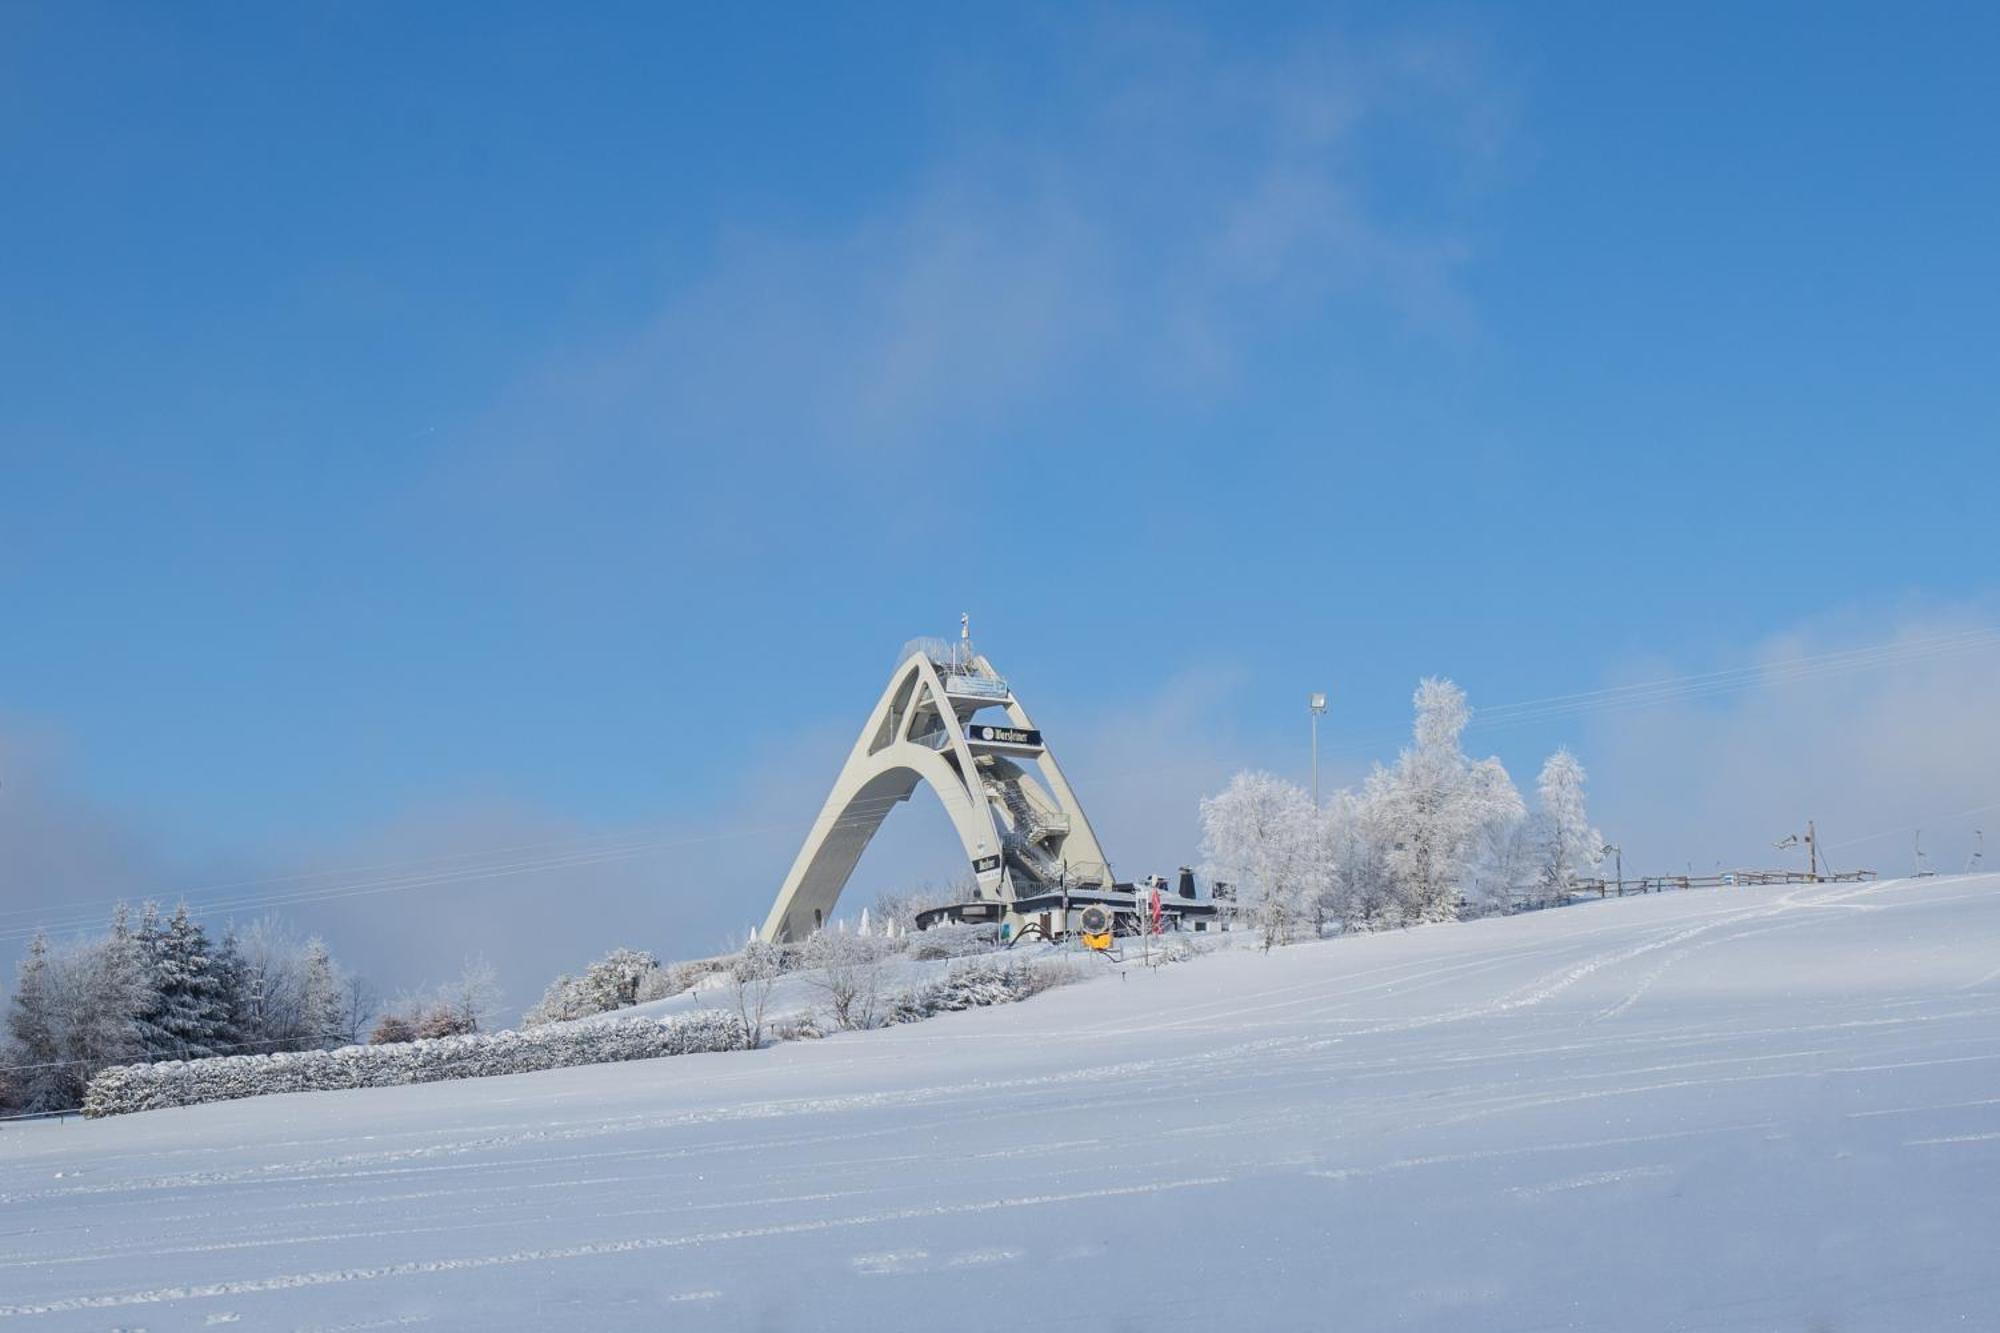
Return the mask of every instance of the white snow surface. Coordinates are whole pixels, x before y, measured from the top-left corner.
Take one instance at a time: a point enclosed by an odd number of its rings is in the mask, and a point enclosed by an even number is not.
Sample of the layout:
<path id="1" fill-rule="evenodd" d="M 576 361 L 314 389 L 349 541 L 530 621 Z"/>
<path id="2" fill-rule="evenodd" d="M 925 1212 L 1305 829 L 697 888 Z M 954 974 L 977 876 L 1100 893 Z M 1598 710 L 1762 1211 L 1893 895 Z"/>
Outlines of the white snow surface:
<path id="1" fill-rule="evenodd" d="M 1018 1329 L 1025 1328 L 1890 1330 L 2000 1325 L 2000 875 L 1914 881 L 1687 892 L 1129 970 L 1012 1005 L 824 1041 L 445 1084 L 285 1096 L 0 1131 L 0 1333 L 13 1328 L 449 1328 Z"/>

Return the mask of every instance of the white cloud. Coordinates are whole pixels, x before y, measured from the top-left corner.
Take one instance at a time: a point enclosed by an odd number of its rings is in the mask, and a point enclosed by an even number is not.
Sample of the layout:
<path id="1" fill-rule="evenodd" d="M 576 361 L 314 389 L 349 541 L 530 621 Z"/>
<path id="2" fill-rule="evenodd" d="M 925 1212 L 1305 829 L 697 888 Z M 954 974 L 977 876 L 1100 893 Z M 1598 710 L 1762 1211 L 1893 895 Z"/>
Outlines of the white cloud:
<path id="1" fill-rule="evenodd" d="M 569 351 L 499 408 L 477 442 L 482 473 L 502 439 L 534 480 L 583 456 L 637 463 L 651 455 L 751 448 L 876 458 L 885 446 L 993 433 L 1019 412 L 1076 390 L 1122 385 L 1149 395 L 1205 394 L 1227 384 L 1256 348 L 1336 309 L 1382 324 L 1454 332 L 1470 321 L 1456 275 L 1470 253 L 1461 215 L 1505 137 L 1506 114 L 1477 42 L 1415 37 L 1362 41 L 1327 32 L 1294 34 L 1284 54 L 1254 59 L 1222 52 L 1193 30 L 1125 24 L 1088 38 L 1049 92 L 1050 115 L 1022 118 L 1011 108 L 991 108 L 1002 132 L 958 135 L 905 187 L 847 221 L 804 236 L 739 220 L 723 224 L 712 263 L 626 339 Z"/>
<path id="2" fill-rule="evenodd" d="M 1711 701 L 1691 700 L 1602 717 L 1588 728 L 1586 748 L 1598 821 L 1627 847 L 1627 872 L 1679 873 L 1691 861 L 1699 874 L 1723 865 L 1787 865 L 1798 854 L 1776 852 L 1771 844 L 1814 818 L 1833 867 L 1907 874 L 1912 869 L 1912 828 L 1923 826 L 1934 869 L 1959 870 L 1972 848 L 1975 827 L 2000 830 L 2000 651 L 1993 643 L 1938 651 L 1927 645 L 1996 623 L 1990 610 L 1975 608 L 1907 614 L 1890 629 L 1878 618 L 1836 617 L 1772 636 L 1756 647 L 1749 660 L 1770 668 L 1758 686 Z M 1904 645 L 1889 664 L 1800 675 L 1781 664 L 1874 643 Z"/>

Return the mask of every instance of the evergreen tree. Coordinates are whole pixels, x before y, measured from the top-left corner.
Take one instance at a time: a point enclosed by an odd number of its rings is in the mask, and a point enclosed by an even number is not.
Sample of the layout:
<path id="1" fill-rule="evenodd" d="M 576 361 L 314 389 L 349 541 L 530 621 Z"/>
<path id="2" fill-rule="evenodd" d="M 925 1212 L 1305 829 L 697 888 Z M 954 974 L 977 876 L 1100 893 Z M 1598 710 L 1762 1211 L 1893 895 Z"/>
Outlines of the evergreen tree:
<path id="1" fill-rule="evenodd" d="M 36 933 L 19 968 L 7 1019 L 11 1042 L 8 1063 L 17 1066 L 13 1083 L 19 1104 L 29 1111 L 56 1109 L 63 1105 L 61 1055 L 50 972 L 48 943 L 44 934 Z"/>
<path id="2" fill-rule="evenodd" d="M 222 1011 L 218 1034 L 218 1045 L 224 1053 L 256 1053 L 257 1048 L 249 1046 L 251 1039 L 248 1006 L 248 971 L 235 928 L 228 927 L 214 953 L 213 970 L 222 1004 Z"/>
<path id="3" fill-rule="evenodd" d="M 139 936 L 150 944 L 148 960 L 154 997 L 143 1019 L 146 1049 L 155 1059 L 191 1059 L 216 1054 L 225 1043 L 228 1026 L 228 1002 L 215 969 L 212 948 L 201 925 L 193 920 L 183 903 L 164 928 L 158 927 L 157 912 L 149 908 Z"/>

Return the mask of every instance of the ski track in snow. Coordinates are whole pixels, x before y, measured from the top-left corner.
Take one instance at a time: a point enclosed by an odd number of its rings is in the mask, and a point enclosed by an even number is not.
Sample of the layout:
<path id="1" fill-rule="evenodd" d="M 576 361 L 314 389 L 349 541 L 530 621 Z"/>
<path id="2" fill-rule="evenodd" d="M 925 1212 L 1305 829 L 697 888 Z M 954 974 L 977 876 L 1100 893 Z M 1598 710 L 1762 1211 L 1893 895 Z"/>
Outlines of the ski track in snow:
<path id="1" fill-rule="evenodd" d="M 1053 1280 L 1116 1294 L 1035 1311 L 1044 1326 L 1323 1327 L 1329 1309 L 1356 1327 L 1471 1328 L 1912 1328 L 1985 1317 L 1984 1240 L 2000 1223 L 2000 996 L 1987 992 L 2000 935 L 2000 876 L 1662 895 L 1128 971 L 1008 1007 L 745 1055 L 702 1056 L 416 1088 L 301 1095 L 0 1132 L 0 1322 L 100 1329 L 113 1311 L 150 1310 L 149 1327 L 541 1327 L 566 1324 L 997 1329 L 1019 1326 L 1021 1293 Z"/>

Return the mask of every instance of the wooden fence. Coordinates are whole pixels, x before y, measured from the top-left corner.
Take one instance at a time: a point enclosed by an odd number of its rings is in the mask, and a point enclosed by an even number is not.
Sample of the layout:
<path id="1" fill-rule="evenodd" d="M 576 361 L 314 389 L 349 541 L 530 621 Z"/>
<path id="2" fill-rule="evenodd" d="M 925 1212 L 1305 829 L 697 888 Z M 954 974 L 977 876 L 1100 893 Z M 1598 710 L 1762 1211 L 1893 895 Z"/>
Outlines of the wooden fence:
<path id="1" fill-rule="evenodd" d="M 1594 894 L 1600 899 L 1612 896 L 1702 888 L 1722 888 L 1767 885 L 1822 883 L 1856 883 L 1876 880 L 1877 872 L 1868 870 L 1813 875 L 1804 871 L 1746 871 L 1740 870 L 1708 875 L 1651 876 L 1632 880 L 1580 880 L 1567 896 L 1574 897 Z"/>

